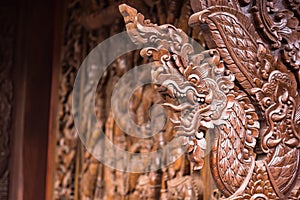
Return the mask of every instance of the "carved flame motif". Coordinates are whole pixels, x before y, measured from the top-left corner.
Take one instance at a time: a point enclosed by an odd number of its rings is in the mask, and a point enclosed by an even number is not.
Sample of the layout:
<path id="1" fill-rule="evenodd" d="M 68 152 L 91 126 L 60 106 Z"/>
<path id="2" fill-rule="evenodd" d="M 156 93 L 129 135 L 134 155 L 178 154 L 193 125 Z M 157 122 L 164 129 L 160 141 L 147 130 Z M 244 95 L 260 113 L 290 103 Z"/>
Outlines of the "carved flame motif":
<path id="1" fill-rule="evenodd" d="M 186 136 L 187 153 L 195 164 L 194 169 L 200 169 L 203 164 L 204 151 L 208 145 L 204 134 L 211 134 L 215 137 L 213 146 L 211 150 L 211 170 L 217 186 L 228 199 L 283 199 L 292 198 L 299 193 L 295 192 L 299 186 L 297 179 L 299 174 L 300 152 L 300 103 L 297 85 L 298 78 L 278 58 L 274 58 L 271 52 L 260 37 L 248 16 L 226 5 L 226 0 L 219 4 L 199 7 L 206 8 L 190 17 L 190 25 L 196 25 L 203 24 L 207 26 L 215 48 L 197 54 L 185 33 L 171 25 L 153 25 L 134 9 L 124 4 L 120 6 L 120 11 L 124 17 L 127 30 L 135 30 L 129 35 L 136 44 L 150 44 L 154 46 L 142 50 L 140 55 L 152 57 L 155 62 L 152 71 L 152 77 L 157 89 L 165 100 L 164 106 L 176 113 L 177 119 L 172 119 L 178 135 Z M 255 9 L 255 18 L 260 19 L 264 16 Z M 271 41 L 276 42 L 276 31 L 272 31 Z M 277 32 L 283 34 L 284 26 Z"/>

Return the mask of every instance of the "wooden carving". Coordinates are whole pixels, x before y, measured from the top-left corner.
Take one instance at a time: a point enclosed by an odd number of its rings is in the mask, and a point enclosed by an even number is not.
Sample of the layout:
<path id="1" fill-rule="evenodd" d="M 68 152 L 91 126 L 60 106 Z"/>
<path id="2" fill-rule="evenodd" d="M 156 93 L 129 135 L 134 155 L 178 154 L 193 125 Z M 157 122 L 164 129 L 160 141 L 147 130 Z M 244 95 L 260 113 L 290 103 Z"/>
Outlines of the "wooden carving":
<path id="1" fill-rule="evenodd" d="M 97 115 L 106 135 L 120 148 L 133 152 L 149 152 L 166 144 L 176 133 L 172 129 L 178 125 L 178 133 L 187 136 L 188 153 L 166 168 L 155 172 L 140 174 L 119 172 L 100 163 L 81 145 L 76 133 L 71 112 L 72 87 L 78 67 L 90 50 L 106 38 L 124 30 L 124 23 L 116 7 L 124 1 L 100 0 L 69 0 L 67 4 L 62 53 L 62 66 L 60 72 L 59 106 L 57 136 L 55 147 L 55 155 L 56 167 L 53 199 L 203 199 L 211 199 L 220 197 L 219 192 L 214 192 L 215 197 L 210 197 L 214 184 L 209 182 L 209 166 L 222 197 L 246 199 L 277 199 L 299 199 L 300 191 L 298 168 L 299 103 L 298 93 L 299 89 L 299 4 L 297 0 L 258 0 L 254 1 L 246 0 L 159 0 L 155 1 L 147 0 L 136 1 L 132 0 L 126 2 L 139 10 L 155 23 L 162 24 L 168 23 L 173 25 L 155 26 L 144 22 L 134 9 L 121 9 L 128 19 L 127 28 L 135 28 L 134 20 L 137 15 L 141 26 L 147 28 L 140 31 L 146 39 L 156 33 L 165 40 L 176 42 L 180 46 L 162 45 L 155 50 L 145 50 L 141 53 L 153 53 L 153 59 L 164 66 L 166 71 L 161 72 L 159 67 L 153 70 L 157 85 L 165 85 L 156 88 L 161 92 L 168 113 L 175 123 L 168 122 L 167 128 L 154 138 L 143 140 L 130 137 L 121 131 L 115 123 L 110 111 L 110 96 L 113 86 L 124 73 L 134 66 L 148 62 L 148 58 L 140 58 L 137 52 L 132 52 L 117 59 L 99 84 L 101 93 L 95 101 Z M 162 99 L 152 95 L 153 87 L 146 86 L 135 92 L 131 101 L 133 118 L 138 124 L 147 121 L 149 104 Z M 192 51 L 188 46 L 187 34 L 209 50 L 205 52 Z M 95 74 L 91 67 L 86 73 L 85 84 L 89 84 L 89 78 Z M 215 143 L 209 156 L 205 156 L 210 147 L 209 138 L 214 138 Z M 86 89 L 83 102 L 90 102 L 90 91 Z M 98 133 L 89 134 L 93 146 Z M 178 104 L 186 102 L 192 105 L 188 108 Z M 188 24 L 188 19 L 192 14 L 194 9 L 195 14 L 190 19 L 191 28 Z M 186 113 L 185 119 L 181 122 L 179 116 Z M 89 123 L 91 119 L 85 118 L 81 123 Z M 162 77 L 168 77 L 170 72 L 174 75 L 169 78 Z M 200 173 L 191 169 L 201 169 Z M 170 39 L 173 33 L 177 36 Z M 114 153 L 107 151 L 105 155 Z"/>
<path id="2" fill-rule="evenodd" d="M 10 142 L 11 134 L 13 98 L 14 90 L 13 83 L 12 74 L 14 55 L 15 39 L 16 19 L 7 13 L 12 13 L 15 11 L 10 7 L 1 6 L 0 11 L 0 21 L 2 25 L 0 32 L 1 41 L 0 46 L 0 114 L 0 178 L 0 200 L 9 200 L 9 178 L 10 172 L 9 168 Z"/>
<path id="3" fill-rule="evenodd" d="M 172 120 L 179 136 L 186 136 L 187 154 L 193 163 L 194 170 L 201 169 L 204 163 L 205 151 L 207 144 L 206 138 L 208 134 L 214 138 L 210 154 L 210 166 L 213 177 L 223 197 L 231 200 L 238 199 L 300 199 L 300 180 L 299 176 L 300 160 L 300 104 L 299 87 L 300 81 L 299 58 L 300 52 L 299 43 L 300 39 L 299 30 L 299 3 L 295 1 L 257 0 L 251 1 L 239 0 L 220 1 L 204 0 L 192 0 L 191 4 L 195 13 L 189 17 L 189 25 L 198 26 L 205 32 L 205 41 L 209 50 L 198 52 L 189 42 L 188 37 L 182 30 L 170 25 L 160 25 L 152 24 L 133 8 L 123 4 L 119 8 L 125 20 L 127 30 L 136 30 L 129 35 L 133 42 L 149 44 L 155 47 L 145 48 L 141 51 L 141 56 L 150 56 L 156 63 L 152 70 L 152 78 L 158 90 L 165 101 L 163 105 L 173 112 L 176 116 Z M 180 187 L 184 187 L 188 181 L 180 180 Z M 167 183 L 171 188 L 175 184 L 171 181 Z M 197 198 L 189 195 L 189 199 Z"/>
<path id="4" fill-rule="evenodd" d="M 94 47 L 106 38 L 124 30 L 124 23 L 117 7 L 122 1 L 105 0 L 97 1 L 91 0 L 85 1 L 71 0 L 67 2 L 64 29 L 64 34 L 62 50 L 62 61 L 61 65 L 58 109 L 56 138 L 55 145 L 55 163 L 53 199 L 136 199 L 140 198 L 149 199 L 157 199 L 161 197 L 168 199 L 171 191 L 176 191 L 182 199 L 191 195 L 199 197 L 203 195 L 200 187 L 201 180 L 191 176 L 190 164 L 185 157 L 163 170 L 155 172 L 140 174 L 120 172 L 105 166 L 94 158 L 81 144 L 76 133 L 71 112 L 72 104 L 72 89 L 77 70 L 84 58 Z M 110 98 L 114 84 L 133 66 L 146 63 L 148 59 L 141 59 L 138 52 L 131 52 L 119 58 L 110 66 L 110 70 L 101 79 L 98 90 L 99 94 L 95 102 L 97 116 L 102 127 L 104 127 L 105 133 L 118 147 L 131 152 L 146 152 L 153 151 L 163 145 L 173 135 L 173 128 L 168 121 L 168 127 L 155 137 L 145 140 L 141 140 L 129 136 L 122 132 L 115 122 L 110 111 Z M 136 7 L 145 12 L 149 11 L 148 15 L 160 23 L 170 23 L 178 25 L 185 31 L 196 37 L 199 37 L 199 28 L 191 29 L 187 23 L 188 17 L 192 12 L 189 1 L 164 0 L 154 1 L 146 0 L 142 1 L 129 1 Z M 134 93 L 131 103 L 130 103 L 134 120 L 139 124 L 146 123 L 150 114 L 146 112 L 153 103 L 162 98 L 153 96 L 153 88 L 149 86 L 144 86 Z M 84 84 L 89 85 L 91 80 L 89 78 L 95 75 L 92 67 L 86 73 Z M 90 90 L 88 86 L 82 99 L 83 103 L 91 101 Z M 97 131 L 89 134 L 91 146 L 96 146 Z M 177 182 L 172 181 L 172 189 L 167 188 L 166 183 L 172 179 L 180 180 Z M 82 123 L 90 124 L 90 118 L 82 118 Z M 115 153 L 106 151 L 105 156 Z M 185 183 L 183 188 L 179 183 Z M 170 1 L 171 6 L 167 7 Z M 103 20 L 104 17 L 110 20 Z"/>

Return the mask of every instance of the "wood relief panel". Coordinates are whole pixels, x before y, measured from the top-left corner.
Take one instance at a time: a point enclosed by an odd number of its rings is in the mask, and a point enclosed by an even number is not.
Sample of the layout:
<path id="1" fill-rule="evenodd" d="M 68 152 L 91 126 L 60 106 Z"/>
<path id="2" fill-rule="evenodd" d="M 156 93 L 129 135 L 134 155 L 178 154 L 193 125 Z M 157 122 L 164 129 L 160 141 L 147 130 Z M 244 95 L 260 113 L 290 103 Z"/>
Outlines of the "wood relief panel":
<path id="1" fill-rule="evenodd" d="M 165 195 L 167 191 L 163 183 L 168 180 L 161 180 L 162 176 L 179 179 L 172 182 L 172 191 L 180 190 L 184 198 L 185 191 L 197 182 L 201 181 L 187 176 L 190 172 L 187 158 L 183 157 L 168 170 L 144 174 L 132 174 L 119 172 L 104 166 L 96 160 L 86 151 L 77 138 L 71 114 L 71 106 L 72 88 L 77 70 L 87 53 L 100 42 L 109 36 L 124 30 L 124 23 L 118 9 L 119 2 L 92 2 L 86 2 L 72 1 L 67 3 L 64 43 L 63 51 L 59 97 L 59 125 L 57 133 L 56 152 L 56 167 L 54 185 L 54 199 L 101 199 L 138 198 L 143 194 L 143 199 L 154 198 Z M 150 151 L 163 144 L 165 139 L 171 135 L 172 129 L 166 131 L 170 134 L 161 134 L 154 138 L 144 141 L 127 136 L 120 130 L 114 122 L 110 112 L 110 96 L 113 86 L 123 74 L 133 66 L 145 63 L 148 59 L 141 59 L 138 52 L 133 52 L 119 58 L 111 65 L 110 69 L 100 82 L 99 91 L 106 91 L 99 93 L 96 103 L 96 112 L 107 135 L 116 145 L 133 152 Z M 168 1 L 162 1 L 154 3 L 150 2 L 131 2 L 142 10 L 154 10 L 148 13 L 149 17 L 161 23 L 173 23 L 180 26 L 200 41 L 202 39 L 198 28 L 192 29 L 187 25 L 188 17 L 192 12 L 189 1 L 179 2 L 172 0 L 170 10 L 167 11 Z M 146 123 L 148 115 L 148 106 L 159 99 L 159 96 L 153 97 L 153 87 L 145 86 L 134 94 L 132 105 L 133 118 L 138 124 Z M 99 19 L 103 17 L 102 12 L 110 16 L 110 22 L 99 23 Z M 88 77 L 93 76 L 93 70 L 86 71 L 86 83 L 88 83 Z M 201 196 L 201 189 L 195 187 L 194 195 Z M 82 102 L 90 100 L 88 90 Z M 180 185 L 178 181 L 186 184 L 180 189 L 176 188 Z M 88 137 L 93 138 L 98 133 L 93 133 Z M 89 119 L 83 119 L 83 123 L 88 123 Z M 149 192 L 148 187 L 154 188 Z"/>
<path id="2" fill-rule="evenodd" d="M 215 137 L 210 156 L 210 165 L 213 177 L 223 199 L 299 199 L 299 147 L 300 143 L 299 110 L 299 69 L 296 65 L 299 51 L 295 49 L 300 38 L 297 30 L 299 26 L 298 18 L 284 1 L 265 1 L 241 2 L 240 6 L 237 1 L 193 1 L 193 8 L 195 12 L 189 19 L 189 25 L 206 27 L 209 35 L 206 39 L 210 50 L 196 54 L 192 45 L 187 42 L 187 35 L 180 30 L 170 25 L 159 26 L 148 21 L 144 21 L 144 17 L 133 8 L 126 5 L 120 5 L 120 11 L 124 17 L 127 30 L 137 29 L 134 33 L 129 33 L 132 40 L 137 43 L 155 44 L 157 46 L 142 49 L 141 56 L 151 56 L 158 64 L 152 68 L 152 76 L 167 105 L 178 117 L 173 120 L 178 129 L 177 135 L 185 136 L 188 140 L 187 149 L 196 170 L 202 168 L 205 148 L 205 135 L 209 134 Z"/>
<path id="3" fill-rule="evenodd" d="M 10 144 L 11 131 L 12 115 L 13 93 L 13 88 L 12 73 L 14 54 L 15 43 L 15 39 L 16 19 L 12 15 L 8 14 L 15 11 L 10 7 L 1 6 L 0 9 L 0 20 L 1 24 L 0 35 L 1 39 L 0 48 L 0 114 L 1 112 L 0 119 L 0 199 L 7 200 L 9 191 L 9 173 L 10 175 L 9 166 Z"/>
<path id="4" fill-rule="evenodd" d="M 237 199 L 299 199 L 300 185 L 299 175 L 300 113 L 299 86 L 300 82 L 299 59 L 299 2 L 285 0 L 252 1 L 236 0 L 226 1 L 192 0 L 126 1 L 129 5 L 135 7 L 154 23 L 145 22 L 135 9 L 124 6 L 119 7 L 122 15 L 118 12 L 119 1 L 87 1 L 71 0 L 67 2 L 60 75 L 58 124 L 56 137 L 55 170 L 53 199 L 218 199 L 222 198 Z M 72 115 L 72 90 L 77 71 L 82 61 L 95 46 L 108 37 L 125 30 L 125 25 L 127 29 L 138 28 L 139 35 L 131 36 L 149 40 L 146 36 L 157 35 L 167 40 L 174 34 L 184 42 L 189 35 L 208 51 L 191 53 L 181 42 L 179 47 L 170 45 L 142 51 L 149 53 L 142 58 L 138 51 L 128 53 L 118 58 L 100 80 L 95 104 L 98 120 L 106 135 L 119 148 L 132 152 L 149 152 L 159 148 L 178 135 L 175 126 L 179 126 L 187 140 L 187 153 L 167 168 L 152 172 L 140 174 L 120 172 L 103 165 L 87 152 L 77 136 Z M 161 64 L 152 70 L 162 71 L 152 76 L 159 88 L 153 85 L 144 86 L 135 91 L 130 102 L 133 120 L 138 124 L 146 124 L 149 119 L 149 107 L 155 103 L 167 103 L 169 108 L 167 114 L 170 118 L 181 119 L 177 116 L 187 106 L 179 106 L 175 99 L 188 98 L 190 106 L 184 123 L 168 120 L 166 128 L 154 137 L 147 139 L 141 139 L 130 136 L 123 132 L 114 121 L 110 106 L 110 99 L 114 86 L 123 75 L 134 66 L 147 63 L 152 59 Z M 100 133 L 92 132 L 87 136 L 89 145 L 106 155 L 115 153 L 96 149 L 99 144 L 94 140 Z M 95 73 L 92 67 L 86 71 L 82 84 L 93 85 L 90 81 Z M 83 91 L 82 106 L 91 101 L 91 89 Z M 210 156 L 204 156 L 206 144 L 210 140 L 214 141 Z M 175 87 L 169 87 L 165 80 L 172 80 Z M 82 123 L 89 124 L 91 119 L 83 118 Z M 157 26 L 153 23 L 174 25 Z M 167 78 L 171 70 L 173 77 Z"/>
<path id="5" fill-rule="evenodd" d="M 67 5 L 66 14 L 66 22 L 64 26 L 64 34 L 62 52 L 62 58 L 60 71 L 59 100 L 58 106 L 59 110 L 57 118 L 58 124 L 56 135 L 55 163 L 54 184 L 53 199 L 75 199 L 75 184 L 78 180 L 77 158 L 80 154 L 79 144 L 73 122 L 72 115 L 72 89 L 77 71 L 82 61 L 85 54 L 84 38 L 86 35 L 82 26 L 80 25 L 79 20 L 81 11 L 79 1 L 69 1 Z"/>

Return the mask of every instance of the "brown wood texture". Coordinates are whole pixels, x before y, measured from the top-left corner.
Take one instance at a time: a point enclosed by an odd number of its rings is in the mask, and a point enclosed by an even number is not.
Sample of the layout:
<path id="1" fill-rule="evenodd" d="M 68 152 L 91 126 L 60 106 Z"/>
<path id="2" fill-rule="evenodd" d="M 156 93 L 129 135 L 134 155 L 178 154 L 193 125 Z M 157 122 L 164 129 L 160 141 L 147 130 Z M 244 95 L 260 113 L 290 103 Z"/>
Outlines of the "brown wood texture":
<path id="1" fill-rule="evenodd" d="M 61 48 L 63 41 L 63 24 L 65 15 L 64 14 L 66 10 L 66 1 L 55 1 L 54 4 L 54 24 L 53 22 L 54 28 L 53 37 L 52 70 L 51 97 L 50 101 L 49 122 L 48 147 L 47 158 L 47 164 L 46 185 L 46 189 L 45 200 L 49 200 L 53 199 L 54 183 L 53 184 L 55 167 L 56 141 L 55 132 L 58 126 L 59 122 L 56 117 L 58 112 L 58 100 L 59 102 L 58 95 L 60 74 L 61 54 L 62 50 Z"/>
<path id="2" fill-rule="evenodd" d="M 13 66 L 11 66 L 13 87 L 12 121 L 11 125 L 12 129 L 10 137 L 10 164 L 9 199 L 13 200 L 30 199 L 45 199 L 45 185 L 47 154 L 47 143 L 49 119 L 50 99 L 50 91 L 52 63 L 53 27 L 53 8 L 52 1 L 46 1 L 42 2 L 34 1 L 10 1 L 5 4 L 11 8 L 3 11 L 6 17 L 15 17 L 15 28 L 13 30 L 14 37 L 12 41 L 13 55 Z M 13 28 L 14 22 L 7 21 Z"/>
<path id="3" fill-rule="evenodd" d="M 58 85 L 54 85 L 54 93 L 52 101 L 54 110 L 51 117 L 51 134 L 48 157 L 53 164 L 48 167 L 48 199 L 225 199 L 300 199 L 299 170 L 299 130 L 300 116 L 299 87 L 299 5 L 298 1 L 273 0 L 263 1 L 230 0 L 226 1 L 192 0 L 125 1 L 137 10 L 124 5 L 120 7 L 121 15 L 117 9 L 124 1 L 88 1 L 71 0 L 66 2 L 64 13 L 63 33 L 60 62 L 56 58 Z M 187 98 L 191 106 L 184 123 L 168 121 L 166 129 L 151 139 L 143 140 L 126 135 L 115 123 L 110 108 L 110 98 L 114 85 L 131 67 L 149 62 L 149 57 L 140 57 L 139 52 L 131 52 L 122 56 L 112 63 L 108 72 L 99 83 L 98 94 L 95 104 L 98 119 L 106 134 L 116 145 L 125 150 L 135 152 L 149 152 L 161 147 L 178 134 L 174 127 L 180 125 L 189 145 L 187 153 L 165 169 L 143 174 L 125 173 L 109 168 L 95 159 L 81 143 L 75 129 L 72 114 L 72 90 L 76 74 L 82 61 L 95 46 L 108 37 L 125 30 L 125 25 L 127 29 L 138 28 L 139 37 L 146 41 L 151 34 L 172 42 L 168 45 L 155 49 L 146 49 L 140 52 L 152 54 L 152 58 L 160 63 L 154 71 L 163 66 L 165 70 L 153 76 L 160 88 L 145 86 L 134 93 L 130 103 L 133 119 L 139 124 L 147 123 L 149 105 L 163 101 L 169 109 L 168 115 L 178 120 L 182 106 L 173 103 L 179 98 Z M 192 53 L 187 49 L 179 49 L 185 45 L 172 46 L 174 38 L 180 38 L 188 47 L 187 36 L 199 42 L 206 51 Z M 210 156 L 204 156 L 205 147 L 209 140 L 214 141 Z M 83 84 L 87 84 L 95 72 L 91 70 L 86 72 Z M 96 146 L 92 138 L 97 138 L 97 133 L 89 133 L 90 144 Z M 82 98 L 82 104 L 91 101 L 89 92 Z M 142 14 L 154 24 L 173 24 L 160 26 L 143 21 Z M 177 89 L 168 86 L 166 80 L 172 80 Z M 81 123 L 89 123 L 90 118 L 84 118 Z M 159 95 L 154 95 L 157 89 L 164 92 Z M 189 95 L 181 91 L 190 91 Z M 125 24 L 121 16 L 125 16 Z M 108 155 L 114 152 L 104 152 Z M 173 73 L 171 77 L 168 71 Z"/>
<path id="4" fill-rule="evenodd" d="M 64 28 L 64 36 L 62 52 L 62 58 L 59 83 L 59 91 L 58 115 L 56 119 L 58 126 L 54 131 L 56 140 L 55 150 L 50 150 L 55 153 L 54 181 L 53 185 L 54 191 L 49 195 L 56 199 L 119 199 L 152 198 L 156 199 L 158 195 L 164 196 L 165 179 L 160 180 L 162 176 L 176 178 L 184 182 L 181 196 L 189 190 L 194 190 L 194 195 L 202 196 L 201 192 L 202 188 L 191 188 L 194 183 L 202 180 L 187 176 L 190 174 L 189 166 L 181 163 L 188 163 L 187 158 L 183 158 L 179 161 L 167 171 L 142 174 L 133 174 L 118 172 L 103 165 L 93 158 L 89 153 L 85 151 L 75 132 L 71 111 L 71 100 L 73 83 L 77 70 L 83 59 L 92 48 L 97 44 L 109 36 L 124 30 L 124 23 L 121 16 L 118 11 L 118 5 L 122 2 L 104 1 L 98 2 L 88 1 L 84 2 L 76 1 L 69 1 L 67 7 Z M 140 59 L 137 51 L 123 56 L 110 66 L 112 69 L 103 80 L 102 88 L 98 89 L 102 91 L 96 101 L 98 116 L 102 125 L 105 126 L 106 134 L 110 136 L 117 145 L 125 145 L 125 148 L 134 151 L 148 151 L 157 148 L 158 142 L 164 142 L 165 138 L 155 138 L 145 141 L 135 139 L 124 135 L 112 120 L 110 112 L 110 95 L 114 85 L 119 78 L 134 65 L 145 63 L 147 59 Z M 155 18 L 158 22 L 163 23 L 167 22 L 181 25 L 185 30 L 198 37 L 199 29 L 192 29 L 188 27 L 188 17 L 192 12 L 188 1 L 179 2 L 175 1 L 171 2 L 171 7 L 169 10 L 167 1 L 154 2 L 148 1 L 142 2 L 132 1 L 132 3 L 142 10 L 154 10 L 148 13 L 149 17 Z M 155 98 L 151 97 L 152 87 L 146 87 L 134 95 L 135 102 L 132 103 L 134 116 L 138 123 L 144 123 L 147 118 L 147 105 L 153 101 L 157 101 L 157 97 Z M 106 13 L 113 22 L 112 24 L 100 23 L 98 20 L 102 18 L 102 13 Z M 147 192 L 141 197 L 142 191 L 146 191 L 148 187 L 152 188 L 151 192 Z M 168 130 L 170 133 L 163 137 L 170 137 L 172 130 Z M 177 191 L 176 181 L 173 191 Z M 93 75 L 91 70 L 87 76 Z M 82 101 L 89 101 L 88 97 Z M 83 120 L 88 123 L 88 118 Z M 152 176 L 155 181 L 150 180 Z"/>
<path id="5" fill-rule="evenodd" d="M 195 170 L 202 169 L 204 161 L 204 152 L 206 148 L 205 135 L 209 134 L 215 137 L 210 157 L 210 166 L 214 180 L 221 194 L 221 199 L 299 199 L 299 179 L 300 127 L 299 68 L 298 61 L 299 52 L 297 48 L 300 38 L 298 31 L 299 25 L 299 19 L 294 9 L 294 2 L 275 1 L 266 1 L 240 2 L 234 1 L 194 1 L 192 5 L 195 12 L 189 19 L 189 25 L 207 27 L 209 50 L 197 53 L 192 45 L 187 42 L 188 36 L 180 30 L 170 25 L 164 25 L 160 26 L 144 21 L 144 17 L 133 8 L 124 4 L 119 7 L 124 18 L 127 30 L 136 30 L 129 33 L 131 40 L 137 43 L 154 44 L 158 47 L 143 48 L 141 55 L 152 57 L 158 64 L 152 68 L 152 77 L 165 100 L 165 105 L 178 115 L 172 122 L 179 128 L 177 134 L 187 138 L 188 154 Z"/>
<path id="6" fill-rule="evenodd" d="M 0 116 L 0 199 L 8 200 L 9 196 L 9 186 L 11 174 L 12 170 L 10 169 L 9 164 L 11 160 L 10 158 L 11 152 L 12 126 L 13 100 L 14 102 L 14 88 L 12 74 L 12 70 L 14 65 L 15 49 L 15 40 L 16 38 L 15 31 L 17 27 L 17 20 L 15 15 L 9 14 L 15 12 L 13 5 L 4 5 L 0 4 L 0 22 L 2 25 L 0 32 L 1 41 L 0 46 L 0 111 L 1 115 Z"/>

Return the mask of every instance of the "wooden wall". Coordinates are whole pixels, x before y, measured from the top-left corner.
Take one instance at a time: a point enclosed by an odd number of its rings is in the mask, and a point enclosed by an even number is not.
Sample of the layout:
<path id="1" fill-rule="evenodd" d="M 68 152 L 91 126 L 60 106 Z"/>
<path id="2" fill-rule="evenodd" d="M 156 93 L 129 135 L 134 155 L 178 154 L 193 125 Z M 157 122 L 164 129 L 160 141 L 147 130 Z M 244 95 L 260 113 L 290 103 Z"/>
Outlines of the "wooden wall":
<path id="1" fill-rule="evenodd" d="M 1 158 L 0 166 L 1 170 L 0 179 L 0 200 L 19 200 L 45 199 L 48 134 L 50 102 L 50 93 L 52 74 L 53 46 L 54 24 L 54 1 L 49 0 L 43 1 L 29 0 L 0 1 L 0 32 L 1 38 L 0 47 L 0 86 L 1 90 L 0 95 L 0 131 L 0 146 Z"/>

